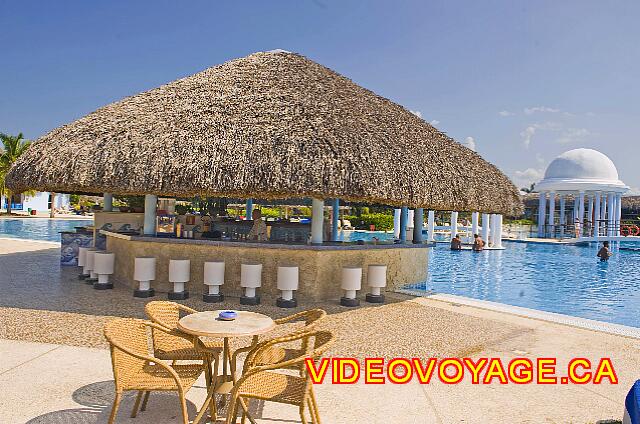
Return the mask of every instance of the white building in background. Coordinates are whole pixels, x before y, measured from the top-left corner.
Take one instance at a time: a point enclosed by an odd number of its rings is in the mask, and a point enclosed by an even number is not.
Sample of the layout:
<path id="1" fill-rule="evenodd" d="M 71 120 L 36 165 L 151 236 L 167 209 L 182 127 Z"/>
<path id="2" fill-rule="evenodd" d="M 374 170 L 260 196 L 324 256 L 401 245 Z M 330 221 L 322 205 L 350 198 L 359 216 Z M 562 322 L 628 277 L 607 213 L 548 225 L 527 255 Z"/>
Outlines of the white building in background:
<path id="1" fill-rule="evenodd" d="M 630 189 L 619 178 L 615 165 L 605 154 L 592 149 L 580 148 L 565 152 L 553 160 L 547 168 L 544 177 L 535 187 L 539 194 L 538 225 L 538 237 L 555 238 L 567 237 L 602 239 L 612 238 L 620 235 L 621 221 L 621 197 Z"/>
<path id="2" fill-rule="evenodd" d="M 49 192 L 36 192 L 35 196 L 28 196 L 21 194 L 12 196 L 12 211 L 27 211 L 30 209 L 38 211 L 48 211 L 51 207 L 51 196 Z M 69 209 L 70 205 L 70 194 L 55 193 L 54 208 L 59 210 L 64 209 Z M 0 209 L 6 210 L 7 204 L 7 199 L 3 195 L 0 199 Z"/>

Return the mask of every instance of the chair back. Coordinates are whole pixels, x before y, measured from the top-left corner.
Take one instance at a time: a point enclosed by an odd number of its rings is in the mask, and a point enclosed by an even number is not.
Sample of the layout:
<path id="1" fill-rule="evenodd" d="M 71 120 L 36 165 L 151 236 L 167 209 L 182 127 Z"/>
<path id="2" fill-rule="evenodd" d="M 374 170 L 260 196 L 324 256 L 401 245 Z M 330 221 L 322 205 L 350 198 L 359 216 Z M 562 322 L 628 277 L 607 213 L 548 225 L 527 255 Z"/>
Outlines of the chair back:
<path id="1" fill-rule="evenodd" d="M 140 371 L 142 371 L 148 360 L 142 357 L 149 357 L 148 330 L 147 331 L 148 322 L 143 320 L 130 318 L 119 318 L 105 324 L 104 329 L 104 335 L 110 345 L 113 371 L 116 388 L 117 389 L 121 386 L 123 381 Z"/>
<path id="2" fill-rule="evenodd" d="M 151 321 L 165 328 L 169 331 L 179 332 L 177 325 L 180 318 L 180 310 L 183 309 L 191 312 L 190 308 L 184 307 L 178 303 L 166 301 L 150 301 L 145 306 L 145 313 Z M 162 331 L 152 328 L 152 332 L 153 346 L 155 351 L 166 352 L 178 349 L 188 349 L 193 348 L 193 343 L 185 338 L 174 335 L 168 334 Z"/>
<path id="3" fill-rule="evenodd" d="M 304 321 L 304 328 L 293 332 L 289 335 L 294 335 L 303 332 L 309 332 L 314 330 L 315 328 L 328 314 L 322 309 L 318 308 L 304 311 L 279 319 L 274 320 L 279 325 L 300 321 Z M 302 339 L 302 348 L 305 352 L 308 351 L 308 339 Z"/>

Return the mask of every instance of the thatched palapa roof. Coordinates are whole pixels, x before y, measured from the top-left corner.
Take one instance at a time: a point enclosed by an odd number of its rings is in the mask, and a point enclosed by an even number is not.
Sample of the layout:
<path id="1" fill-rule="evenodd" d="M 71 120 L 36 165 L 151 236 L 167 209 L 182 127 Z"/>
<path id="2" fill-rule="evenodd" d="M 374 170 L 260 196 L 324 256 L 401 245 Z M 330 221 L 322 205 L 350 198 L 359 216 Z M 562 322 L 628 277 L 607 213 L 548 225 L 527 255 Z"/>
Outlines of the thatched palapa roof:
<path id="1" fill-rule="evenodd" d="M 517 190 L 506 176 L 479 156 L 399 105 L 377 95 L 329 69 L 298 54 L 275 51 L 257 53 L 210 68 L 193 75 L 108 105 L 76 121 L 54 130 L 34 142 L 8 174 L 7 183 L 11 190 L 37 189 L 41 191 L 190 196 L 194 195 L 271 198 L 301 197 L 340 198 L 355 201 L 445 210 L 477 211 L 513 214 L 521 209 Z"/>

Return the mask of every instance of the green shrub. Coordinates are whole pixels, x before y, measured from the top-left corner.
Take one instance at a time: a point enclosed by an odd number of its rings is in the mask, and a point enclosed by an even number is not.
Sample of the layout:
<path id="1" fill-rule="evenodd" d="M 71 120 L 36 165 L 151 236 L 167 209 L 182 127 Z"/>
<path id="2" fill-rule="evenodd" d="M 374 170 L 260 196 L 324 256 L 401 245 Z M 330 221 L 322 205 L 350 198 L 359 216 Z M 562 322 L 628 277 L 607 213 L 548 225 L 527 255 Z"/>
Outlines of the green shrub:
<path id="1" fill-rule="evenodd" d="M 360 216 L 344 216 L 344 220 L 345 219 L 349 220 L 354 228 L 360 229 L 364 229 L 368 230 L 370 227 L 370 225 L 374 225 L 376 230 L 383 231 L 393 230 L 394 217 L 392 215 L 380 213 L 374 213 L 372 214 L 363 214 Z"/>

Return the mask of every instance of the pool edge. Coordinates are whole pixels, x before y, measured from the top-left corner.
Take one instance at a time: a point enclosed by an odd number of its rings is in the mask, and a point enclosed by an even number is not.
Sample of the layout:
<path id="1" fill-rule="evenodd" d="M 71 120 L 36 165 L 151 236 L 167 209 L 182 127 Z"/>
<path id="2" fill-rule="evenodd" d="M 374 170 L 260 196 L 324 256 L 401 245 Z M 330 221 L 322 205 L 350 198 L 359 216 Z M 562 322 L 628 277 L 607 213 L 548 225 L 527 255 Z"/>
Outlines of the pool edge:
<path id="1" fill-rule="evenodd" d="M 396 292 L 435 300 L 450 303 L 455 303 L 476 308 L 494 311 L 563 325 L 594 331 L 637 339 L 640 339 L 640 328 L 584 318 L 510 305 L 492 301 L 482 300 L 456 295 L 433 292 L 419 292 L 415 290 L 405 289 L 401 289 Z"/>

